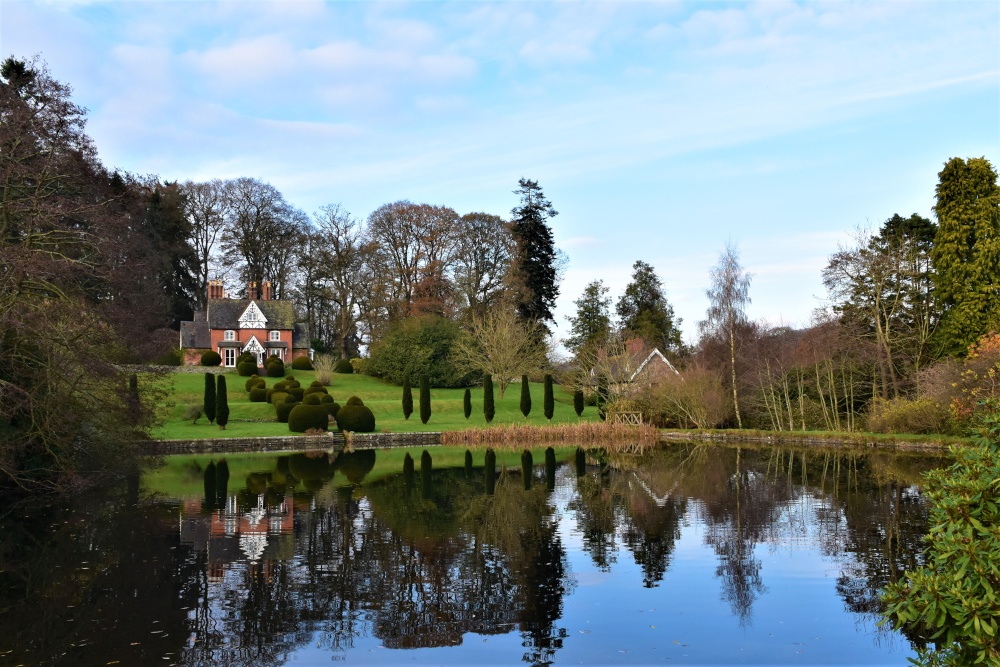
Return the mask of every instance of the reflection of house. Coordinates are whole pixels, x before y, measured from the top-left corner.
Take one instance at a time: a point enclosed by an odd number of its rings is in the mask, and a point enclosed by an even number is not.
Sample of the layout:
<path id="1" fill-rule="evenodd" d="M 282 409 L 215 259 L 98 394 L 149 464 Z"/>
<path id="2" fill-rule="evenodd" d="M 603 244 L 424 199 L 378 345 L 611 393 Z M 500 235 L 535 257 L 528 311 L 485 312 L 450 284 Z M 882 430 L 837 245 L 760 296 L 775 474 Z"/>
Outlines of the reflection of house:
<path id="1" fill-rule="evenodd" d="M 209 281 L 205 310 L 196 312 L 192 322 L 181 322 L 180 346 L 185 352 L 185 364 L 197 364 L 203 351 L 210 350 L 218 352 L 222 358 L 224 366 L 233 367 L 240 353 L 249 352 L 256 354 L 260 365 L 265 356 L 277 355 L 284 361 L 311 353 L 304 327 L 296 323 L 292 301 L 272 299 L 272 288 L 270 282 L 264 281 L 258 294 L 256 283 L 249 283 L 247 299 L 226 298 L 221 280 Z"/>

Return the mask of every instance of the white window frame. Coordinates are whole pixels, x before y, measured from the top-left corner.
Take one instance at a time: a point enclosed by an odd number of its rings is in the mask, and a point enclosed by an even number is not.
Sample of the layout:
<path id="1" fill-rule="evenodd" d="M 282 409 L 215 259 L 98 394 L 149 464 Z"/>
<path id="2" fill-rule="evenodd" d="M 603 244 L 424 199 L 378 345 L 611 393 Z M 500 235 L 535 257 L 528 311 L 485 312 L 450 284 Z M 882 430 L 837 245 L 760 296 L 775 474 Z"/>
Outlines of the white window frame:
<path id="1" fill-rule="evenodd" d="M 269 333 L 269 340 L 272 341 L 280 341 L 280 331 L 278 330 L 271 330 Z"/>
<path id="2" fill-rule="evenodd" d="M 236 334 L 235 330 L 225 330 L 224 335 L 224 341 L 236 341 Z"/>
<path id="3" fill-rule="evenodd" d="M 228 348 L 223 348 L 224 364 L 225 367 L 234 367 L 236 358 L 236 352 L 235 348 L 227 347 Z"/>

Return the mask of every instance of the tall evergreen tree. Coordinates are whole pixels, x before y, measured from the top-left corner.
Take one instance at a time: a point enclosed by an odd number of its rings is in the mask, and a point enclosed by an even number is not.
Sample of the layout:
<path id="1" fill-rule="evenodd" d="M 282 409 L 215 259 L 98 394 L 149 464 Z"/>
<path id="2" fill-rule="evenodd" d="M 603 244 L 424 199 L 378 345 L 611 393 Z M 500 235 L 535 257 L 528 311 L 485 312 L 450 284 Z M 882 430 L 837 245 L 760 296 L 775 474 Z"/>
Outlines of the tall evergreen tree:
<path id="1" fill-rule="evenodd" d="M 546 221 L 559 213 L 546 198 L 537 182 L 522 178 L 515 193 L 521 196 L 520 204 L 512 210 L 511 230 L 516 245 L 512 269 L 517 298 L 517 312 L 522 319 L 538 323 L 548 331 L 547 323 L 554 323 L 553 311 L 559 291 L 557 283 L 556 252 L 552 232 Z"/>
<path id="2" fill-rule="evenodd" d="M 946 346 L 953 352 L 962 351 L 991 328 L 1000 326 L 1000 295 L 997 288 L 1000 283 L 1000 189 L 997 184 L 997 172 L 987 159 L 981 158 L 951 158 L 939 174 L 935 210 L 938 220 L 938 228 L 931 253 L 934 266 L 937 295 L 945 309 L 941 324 L 941 335 Z"/>
<path id="3" fill-rule="evenodd" d="M 421 375 L 419 389 L 419 402 L 420 418 L 422 423 L 426 424 L 429 420 L 431 416 L 431 400 L 429 383 L 429 379 L 427 375 Z"/>
<path id="4" fill-rule="evenodd" d="M 405 420 L 408 420 L 413 411 L 413 403 L 412 390 L 408 376 L 404 381 L 402 399 L 402 408 Z"/>
<path id="5" fill-rule="evenodd" d="M 611 318 L 610 313 L 611 299 L 608 295 L 609 288 L 605 286 L 601 280 L 596 280 L 587 284 L 581 297 L 574 302 L 577 309 L 576 315 L 567 317 L 571 326 L 570 335 L 565 341 L 566 347 L 575 353 L 604 345 L 610 335 L 611 327 Z"/>
<path id="6" fill-rule="evenodd" d="M 471 390 L 467 387 L 464 392 L 463 399 L 463 409 L 465 418 L 468 419 L 470 418 L 472 410 L 471 395 Z"/>
<path id="7" fill-rule="evenodd" d="M 224 430 L 228 422 L 229 414 L 226 380 L 225 375 L 219 374 L 218 379 L 216 398 L 216 422 L 220 429 Z"/>
<path id="8" fill-rule="evenodd" d="M 211 425 L 216 419 L 217 408 L 216 387 L 215 375 L 211 373 L 205 373 L 205 381 L 203 399 L 203 412 Z"/>
<path id="9" fill-rule="evenodd" d="M 573 399 L 574 409 L 578 417 L 581 417 L 584 410 L 584 395 L 582 389 L 576 389 L 574 392 Z"/>
<path id="10" fill-rule="evenodd" d="M 522 374 L 520 400 L 520 410 L 526 419 L 530 413 L 532 405 L 529 383 L 528 376 Z"/>
<path id="11" fill-rule="evenodd" d="M 665 352 L 669 351 L 678 352 L 682 346 L 680 329 L 681 319 L 676 317 L 672 307 L 667 300 L 660 280 L 652 266 L 640 260 L 635 262 L 631 281 L 616 306 L 620 327 L 632 335 L 643 339 L 649 347 L 657 347 Z"/>
<path id="12" fill-rule="evenodd" d="M 553 379 L 551 374 L 546 374 L 544 377 L 544 385 L 543 408 L 546 419 L 551 422 L 554 412 L 554 404 Z"/>
<path id="13" fill-rule="evenodd" d="M 483 379 L 484 393 L 484 400 L 483 404 L 484 408 L 484 416 L 487 423 L 491 423 L 495 415 L 495 408 L 492 375 L 486 374 Z"/>

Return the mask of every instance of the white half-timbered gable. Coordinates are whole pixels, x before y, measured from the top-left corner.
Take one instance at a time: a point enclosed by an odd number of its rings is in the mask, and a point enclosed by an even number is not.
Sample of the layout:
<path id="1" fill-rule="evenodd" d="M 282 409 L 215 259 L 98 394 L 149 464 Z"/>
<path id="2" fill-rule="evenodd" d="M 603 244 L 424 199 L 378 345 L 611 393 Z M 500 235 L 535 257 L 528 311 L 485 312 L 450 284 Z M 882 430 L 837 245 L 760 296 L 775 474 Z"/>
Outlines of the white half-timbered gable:
<path id="1" fill-rule="evenodd" d="M 249 305 L 239 318 L 238 322 L 241 329 L 266 329 L 267 319 L 254 301 L 251 301 Z"/>

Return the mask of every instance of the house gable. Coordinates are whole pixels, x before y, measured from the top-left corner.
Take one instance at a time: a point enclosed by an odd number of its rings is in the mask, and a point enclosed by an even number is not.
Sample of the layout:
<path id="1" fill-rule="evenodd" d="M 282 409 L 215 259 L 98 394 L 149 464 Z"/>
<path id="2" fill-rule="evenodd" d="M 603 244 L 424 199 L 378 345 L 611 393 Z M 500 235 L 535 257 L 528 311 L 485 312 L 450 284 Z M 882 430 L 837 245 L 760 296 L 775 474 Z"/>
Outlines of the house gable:
<path id="1" fill-rule="evenodd" d="M 242 329 L 266 329 L 268 320 L 264 314 L 254 301 L 251 301 L 238 320 L 238 326 Z"/>
<path id="2" fill-rule="evenodd" d="M 647 368 L 651 361 L 655 364 L 657 360 L 661 362 L 671 371 L 676 375 L 679 375 L 679 373 L 669 360 L 668 360 L 658 348 L 654 348 L 628 380 L 633 381 Z"/>
<path id="3" fill-rule="evenodd" d="M 249 340 L 243 348 L 243 352 L 249 352 L 257 355 L 261 355 L 265 352 L 264 348 L 255 336 L 251 336 Z"/>

